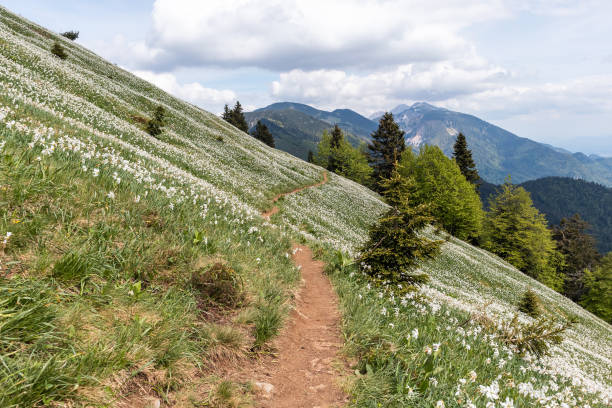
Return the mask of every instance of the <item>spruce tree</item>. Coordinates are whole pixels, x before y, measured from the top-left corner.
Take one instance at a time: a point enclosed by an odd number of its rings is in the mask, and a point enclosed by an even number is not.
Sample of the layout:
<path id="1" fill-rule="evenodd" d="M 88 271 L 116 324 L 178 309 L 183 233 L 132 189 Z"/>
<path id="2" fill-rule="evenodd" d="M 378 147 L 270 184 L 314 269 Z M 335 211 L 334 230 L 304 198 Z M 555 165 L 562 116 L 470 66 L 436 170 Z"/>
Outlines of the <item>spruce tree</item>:
<path id="1" fill-rule="evenodd" d="M 557 270 L 562 262 L 563 256 L 556 250 L 551 231 L 547 227 L 546 219 L 534 206 L 529 194 L 524 188 L 512 185 L 508 179 L 499 193 L 490 203 L 490 210 L 485 217 L 484 228 L 484 248 L 496 254 L 530 276 L 535 278 L 555 290 L 562 290 L 563 278 Z"/>
<path id="2" fill-rule="evenodd" d="M 460 132 L 456 139 L 453 156 L 463 175 L 469 182 L 478 186 L 480 179 L 479 175 L 472 157 L 472 152 L 468 148 L 465 136 Z"/>
<path id="3" fill-rule="evenodd" d="M 155 137 L 159 136 L 162 132 L 162 129 L 165 124 L 165 111 L 164 107 L 160 105 L 161 106 L 157 106 L 153 114 L 153 118 L 148 121 L 146 131 L 151 135 Z"/>
<path id="4" fill-rule="evenodd" d="M 224 109 L 224 111 L 221 118 L 227 122 L 232 123 L 232 112 L 229 108 L 227 104 L 225 104 Z"/>
<path id="5" fill-rule="evenodd" d="M 540 300 L 534 291 L 530 287 L 524 294 L 519 304 L 519 310 L 524 313 L 525 313 L 531 317 L 535 318 L 539 316 L 541 312 L 541 304 Z"/>
<path id="6" fill-rule="evenodd" d="M 63 60 L 65 60 L 68 56 L 64 48 L 60 43 L 56 42 L 55 42 L 51 49 L 51 53 Z"/>
<path id="7" fill-rule="evenodd" d="M 336 123 L 331 133 L 330 146 L 330 154 L 328 160 L 327 169 L 332 172 L 336 172 L 340 164 L 337 155 L 338 157 L 339 150 L 344 140 L 344 137 L 342 132 Z"/>
<path id="8" fill-rule="evenodd" d="M 271 147 L 275 147 L 274 139 L 267 126 L 258 120 L 254 130 L 252 136 L 266 144 Z"/>
<path id="9" fill-rule="evenodd" d="M 241 105 L 239 101 L 237 101 L 234 108 L 231 112 L 231 116 L 232 120 L 231 123 L 236 127 L 246 133 L 248 133 L 248 125 L 244 116 L 243 110 Z"/>
<path id="10" fill-rule="evenodd" d="M 309 149 L 307 159 L 308 163 L 314 163 L 315 161 L 314 154 L 311 149 L 310 151 Z"/>
<path id="11" fill-rule="evenodd" d="M 411 286 L 425 283 L 428 279 L 427 274 L 416 274 L 412 273 L 422 260 L 435 257 L 441 245 L 441 241 L 433 241 L 419 235 L 419 232 L 430 224 L 432 219 L 428 214 L 427 205 L 412 207 L 409 201 L 410 194 L 414 191 L 414 181 L 401 176 L 397 170 L 393 170 L 390 178 L 382 180 L 380 184 L 384 195 L 391 208 L 370 229 L 368 242 L 359 250 L 362 254 L 359 260 L 365 273 L 378 285 L 387 286 L 396 290 L 401 286 L 400 291 L 406 290 Z"/>
<path id="12" fill-rule="evenodd" d="M 602 258 L 600 264 L 591 271 L 587 269 L 584 279 L 586 291 L 580 304 L 588 310 L 612 325 L 612 252 Z"/>
<path id="13" fill-rule="evenodd" d="M 378 129 L 371 135 L 373 140 L 368 146 L 369 151 L 368 160 L 373 168 L 373 176 L 374 188 L 381 193 L 384 189 L 381 185 L 382 180 L 390 178 L 396 165 L 405 149 L 404 133 L 394 119 L 392 113 L 386 112 L 380 120 Z"/>
<path id="14" fill-rule="evenodd" d="M 556 242 L 557 248 L 565 257 L 565 265 L 562 269 L 565 279 L 564 294 L 571 299 L 575 301 L 579 301 L 585 292 L 584 281 L 585 270 L 591 270 L 599 263 L 601 256 L 596 248 L 596 243 L 594 238 L 586 232 L 590 227 L 587 221 L 582 220 L 579 214 L 575 214 L 571 219 L 562 218 L 560 225 L 553 228 L 553 238 Z"/>

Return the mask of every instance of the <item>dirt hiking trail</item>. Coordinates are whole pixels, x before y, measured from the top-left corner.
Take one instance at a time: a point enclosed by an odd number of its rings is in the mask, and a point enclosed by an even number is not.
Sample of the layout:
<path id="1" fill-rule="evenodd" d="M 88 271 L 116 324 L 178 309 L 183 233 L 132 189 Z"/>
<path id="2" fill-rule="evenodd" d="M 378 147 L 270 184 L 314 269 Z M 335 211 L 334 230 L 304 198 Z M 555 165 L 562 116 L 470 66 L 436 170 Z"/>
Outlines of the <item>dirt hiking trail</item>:
<path id="1" fill-rule="evenodd" d="M 284 408 L 321 408 L 342 407 L 348 400 L 347 395 L 342 391 L 339 381 L 345 366 L 339 355 L 343 342 L 340 329 L 341 324 L 337 298 L 327 277 L 324 273 L 324 262 L 313 259 L 312 249 L 304 245 L 294 245 L 292 260 L 300 268 L 302 283 L 296 296 L 296 303 L 283 330 L 273 343 L 276 353 L 276 359 L 262 363 L 256 374 L 256 386 L 260 389 L 257 401 L 257 407 Z M 274 202 L 283 196 L 322 185 L 329 180 L 325 171 L 322 181 L 275 197 Z M 276 206 L 262 216 L 268 217 L 279 211 Z"/>
<path id="2" fill-rule="evenodd" d="M 276 203 L 279 199 L 288 195 L 296 193 L 302 191 L 306 189 L 317 187 L 322 185 L 328 182 L 328 176 L 327 171 L 323 172 L 323 180 L 314 184 L 301 187 L 285 193 L 281 193 L 277 195 L 272 199 L 272 203 Z M 279 209 L 277 206 L 273 206 L 270 210 L 262 212 L 263 217 L 268 219 L 274 214 L 278 213 Z"/>

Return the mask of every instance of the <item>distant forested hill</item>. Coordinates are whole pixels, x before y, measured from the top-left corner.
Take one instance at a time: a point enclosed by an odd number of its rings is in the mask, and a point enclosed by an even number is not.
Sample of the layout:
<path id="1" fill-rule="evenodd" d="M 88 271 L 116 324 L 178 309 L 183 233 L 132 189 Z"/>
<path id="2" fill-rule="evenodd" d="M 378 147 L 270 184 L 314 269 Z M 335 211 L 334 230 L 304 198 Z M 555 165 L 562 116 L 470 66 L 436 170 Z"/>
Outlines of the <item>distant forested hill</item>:
<path id="1" fill-rule="evenodd" d="M 570 217 L 577 213 L 585 220 L 592 225 L 592 233 L 598 241 L 598 248 L 603 254 L 612 250 L 612 189 L 599 184 L 582 180 L 562 177 L 547 177 L 525 182 L 519 185 L 530 191 L 535 207 L 545 214 L 550 225 L 557 225 L 563 217 Z M 495 193 L 497 186 L 490 183 L 484 183 L 480 189 L 481 197 L 485 206 L 488 206 L 488 198 Z"/>

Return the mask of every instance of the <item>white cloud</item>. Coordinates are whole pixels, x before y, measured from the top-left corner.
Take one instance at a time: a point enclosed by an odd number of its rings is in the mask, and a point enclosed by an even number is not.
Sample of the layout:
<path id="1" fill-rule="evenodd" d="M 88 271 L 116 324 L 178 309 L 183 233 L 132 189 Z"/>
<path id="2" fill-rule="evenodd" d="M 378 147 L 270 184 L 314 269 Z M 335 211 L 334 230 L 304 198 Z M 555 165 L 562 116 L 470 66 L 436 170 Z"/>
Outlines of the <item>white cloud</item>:
<path id="1" fill-rule="evenodd" d="M 136 75 L 141 78 L 152 83 L 167 92 L 179 98 L 183 99 L 203 108 L 213 112 L 219 112 L 224 104 L 231 103 L 237 99 L 236 94 L 230 90 L 220 90 L 203 87 L 200 83 L 196 82 L 184 84 L 179 83 L 174 74 L 170 73 L 156 73 L 149 71 L 131 71 Z"/>
<path id="2" fill-rule="evenodd" d="M 153 25 L 148 45 L 152 50 L 164 50 L 151 56 L 149 64 L 166 70 L 178 66 L 214 65 L 231 67 L 252 66 L 274 70 L 338 68 L 352 67 L 371 68 L 427 61 L 439 61 L 471 52 L 471 46 L 459 33 L 460 29 L 475 23 L 506 17 L 510 11 L 502 0 L 431 0 L 426 2 L 415 0 L 369 0 L 357 2 L 350 0 L 206 0 L 156 0 L 152 13 Z"/>

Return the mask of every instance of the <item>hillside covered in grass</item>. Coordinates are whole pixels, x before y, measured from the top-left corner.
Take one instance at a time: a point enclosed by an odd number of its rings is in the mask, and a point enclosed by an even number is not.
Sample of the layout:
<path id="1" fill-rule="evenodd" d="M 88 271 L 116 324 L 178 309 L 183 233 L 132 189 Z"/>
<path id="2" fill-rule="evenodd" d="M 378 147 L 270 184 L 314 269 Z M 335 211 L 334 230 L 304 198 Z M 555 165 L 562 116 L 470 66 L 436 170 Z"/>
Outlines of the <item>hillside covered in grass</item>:
<path id="1" fill-rule="evenodd" d="M 367 229 L 387 207 L 374 192 L 331 173 L 327 184 L 284 197 L 277 204 L 281 210 L 268 222 L 260 216 L 276 194 L 319 182 L 323 169 L 262 144 L 209 113 L 176 99 L 65 39 L 0 8 L 0 294 L 0 406 L 143 406 L 155 399 L 165 406 L 248 406 L 254 397 L 252 383 L 226 381 L 223 374 L 242 362 L 256 357 L 279 331 L 299 281 L 299 271 L 290 260 L 291 243 L 302 239 L 332 266 L 336 249 L 353 255 L 367 237 Z M 605 407 L 612 401 L 612 327 L 488 253 L 449 237 L 437 259 L 421 266 L 433 279 L 418 295 L 398 299 L 374 288 L 350 265 L 329 270 L 340 300 L 347 358 L 357 363 L 347 385 L 353 406 L 547 406 Z M 576 320 L 564 342 L 543 359 L 520 354 L 496 335 L 495 327 L 512 318 L 521 295 L 530 286 L 538 293 L 548 314 Z M 159 104 L 167 110 L 163 133 L 156 139 L 145 132 L 144 124 Z M 66 49 L 65 61 L 49 53 L 55 41 Z"/>

